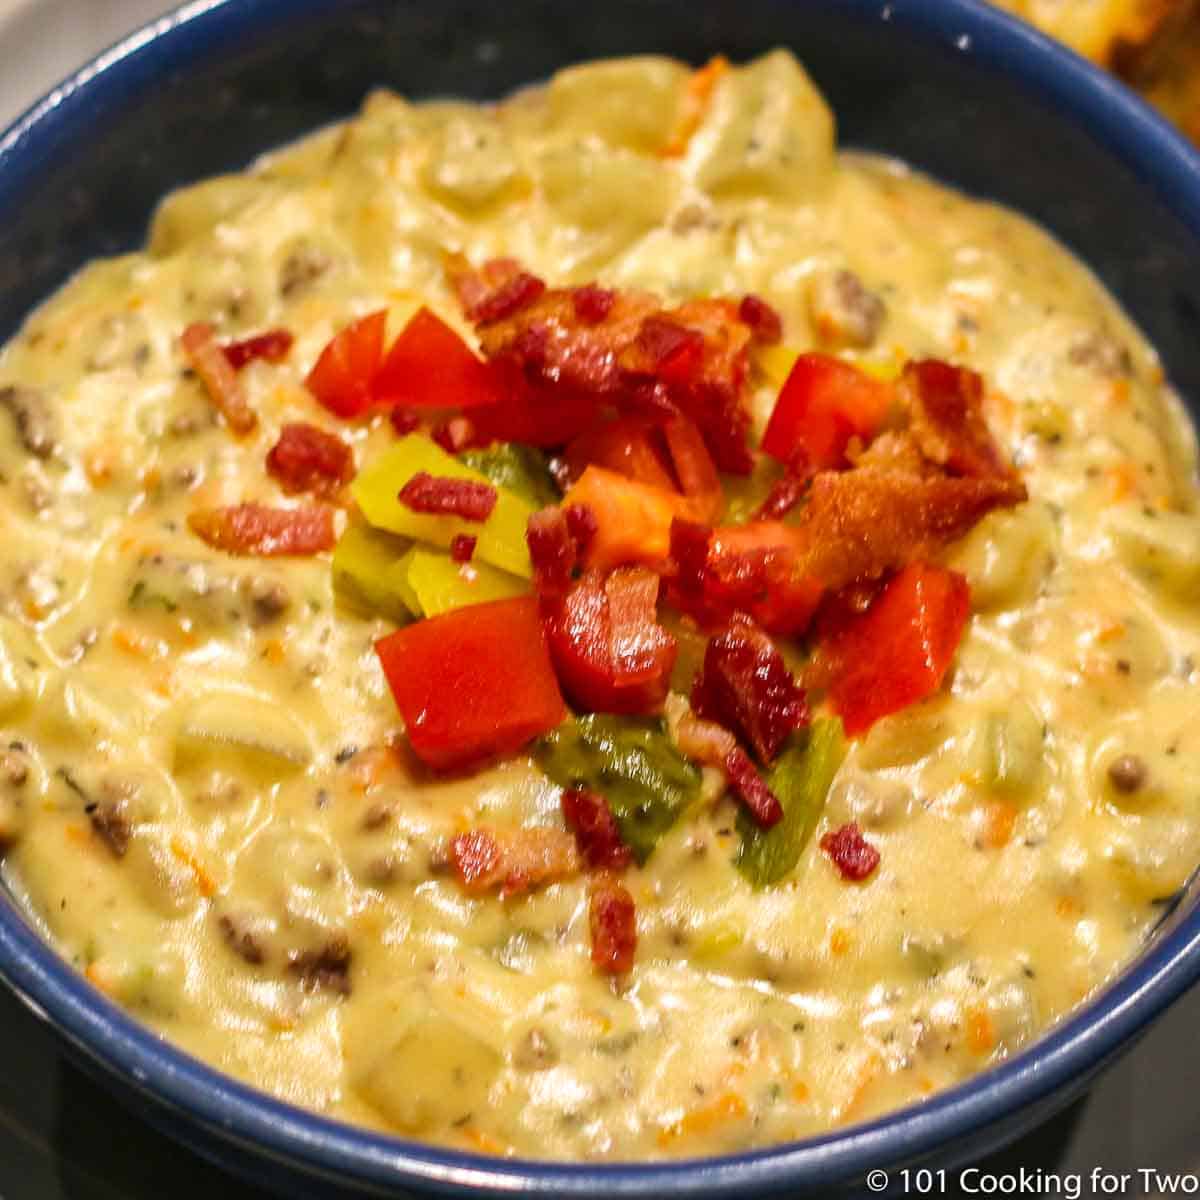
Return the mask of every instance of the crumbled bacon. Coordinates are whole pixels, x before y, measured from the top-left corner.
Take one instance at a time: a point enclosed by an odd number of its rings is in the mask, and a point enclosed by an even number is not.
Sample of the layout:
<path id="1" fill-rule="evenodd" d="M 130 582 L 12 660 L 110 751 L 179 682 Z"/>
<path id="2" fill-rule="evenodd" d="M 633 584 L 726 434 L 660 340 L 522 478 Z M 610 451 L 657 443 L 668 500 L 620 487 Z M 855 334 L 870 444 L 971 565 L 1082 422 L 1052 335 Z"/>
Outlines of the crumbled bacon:
<path id="1" fill-rule="evenodd" d="M 589 905 L 589 923 L 592 943 L 591 958 L 598 969 L 606 974 L 619 975 L 627 973 L 632 967 L 637 945 L 636 912 L 633 897 L 623 885 L 609 878 L 602 878 L 591 890 Z"/>
<path id="2" fill-rule="evenodd" d="M 596 324 L 604 321 L 611 311 L 616 296 L 612 290 L 590 284 L 575 288 L 572 294 L 575 313 L 580 319 L 590 324 Z"/>
<path id="3" fill-rule="evenodd" d="M 880 861 L 880 852 L 865 839 L 856 823 L 848 823 L 836 830 L 825 834 L 820 841 L 820 848 L 828 854 L 844 878 L 857 882 L 864 880 L 874 872 Z"/>
<path id="4" fill-rule="evenodd" d="M 755 294 L 746 294 L 739 306 L 739 317 L 753 332 L 756 341 L 765 344 L 778 343 L 782 338 L 782 319 L 774 308 Z"/>
<path id="5" fill-rule="evenodd" d="M 471 307 L 467 312 L 469 319 L 478 324 L 483 325 L 506 319 L 532 304 L 545 290 L 545 283 L 539 278 L 527 272 L 520 271 Z"/>
<path id="6" fill-rule="evenodd" d="M 548 289 L 511 316 L 483 324 L 479 330 L 484 356 L 494 362 L 510 364 L 534 395 L 549 389 L 557 398 L 558 407 L 582 414 L 577 431 L 587 427 L 598 405 L 614 405 L 625 411 L 683 412 L 697 424 L 719 468 L 746 474 L 753 463 L 746 445 L 749 417 L 743 394 L 752 329 L 739 318 L 737 303 L 721 300 L 696 300 L 674 309 L 663 309 L 653 295 L 628 291 L 612 293 L 611 303 L 581 289 Z M 452 281 L 468 313 L 520 270 L 511 263 L 501 271 L 493 261 L 477 271 L 459 257 L 447 265 Z"/>
<path id="7" fill-rule="evenodd" d="M 550 506 L 531 515 L 527 524 L 526 540 L 534 570 L 535 585 L 539 593 L 545 595 L 559 595 L 570 587 L 579 554 L 577 543 L 571 532 L 569 512 L 557 506 Z"/>
<path id="8" fill-rule="evenodd" d="M 320 495 L 330 495 L 351 479 L 354 469 L 351 447 L 338 436 L 307 423 L 289 423 L 284 426 L 277 442 L 268 453 L 266 463 L 268 472 L 278 480 L 288 493 L 311 492 Z"/>
<path id="9" fill-rule="evenodd" d="M 323 506 L 306 506 L 284 509 L 248 502 L 237 505 L 195 510 L 188 517 L 189 528 L 210 545 L 231 554 L 262 557 L 283 556 L 307 556 L 333 548 L 336 539 L 332 510 Z"/>
<path id="10" fill-rule="evenodd" d="M 984 417 L 982 405 L 984 390 L 982 377 L 974 371 L 936 360 L 908 362 L 902 375 L 901 394 L 908 404 L 911 433 L 924 457 L 954 475 L 985 479 L 1016 480 L 1015 471 L 993 439 Z"/>
<path id="11" fill-rule="evenodd" d="M 481 895 L 498 888 L 503 899 L 525 893 L 541 885 L 573 877 L 579 873 L 581 864 L 574 837 L 565 831 L 549 827 L 504 830 L 481 828 L 454 835 L 449 844 L 451 862 L 463 887 L 471 894 Z"/>
<path id="12" fill-rule="evenodd" d="M 256 358 L 271 362 L 278 362 L 285 358 L 293 345 L 294 336 L 287 329 L 272 329 L 261 334 L 225 344 L 221 349 L 233 370 L 239 370 Z"/>
<path id="13" fill-rule="evenodd" d="M 761 762 L 771 762 L 792 733 L 808 724 L 809 714 L 804 690 L 796 682 L 770 638 L 747 617 L 738 614 L 726 631 L 708 641 L 702 668 L 692 689 L 691 706 L 697 715 L 731 729 L 752 747 Z"/>
<path id="14" fill-rule="evenodd" d="M 755 764 L 740 746 L 736 746 L 726 758 L 724 766 L 728 783 L 756 823 L 763 828 L 770 828 L 782 820 L 783 812 L 781 803 L 762 778 Z"/>
<path id="15" fill-rule="evenodd" d="M 464 416 L 454 416 L 435 425 L 430 434 L 433 441 L 448 453 L 456 455 L 475 444 L 477 440 L 475 425 L 471 419 Z M 403 429 L 394 415 L 401 410 L 393 409 L 393 424 L 399 433 L 411 432 L 411 429 Z"/>
<path id="16" fill-rule="evenodd" d="M 460 533 L 452 538 L 449 549 L 450 558 L 455 562 L 461 564 L 469 563 L 473 557 L 477 546 L 477 537 Z"/>
<path id="17" fill-rule="evenodd" d="M 691 712 L 687 712 L 679 720 L 675 735 L 677 747 L 684 756 L 700 764 L 723 769 L 729 756 L 737 746 L 736 738 L 728 730 L 711 721 L 702 720 Z"/>
<path id="18" fill-rule="evenodd" d="M 563 510 L 569 532 L 576 545 L 579 556 L 583 558 L 596 535 L 598 528 L 597 520 L 592 510 L 586 504 L 569 504 Z"/>
<path id="19" fill-rule="evenodd" d="M 922 477 L 903 472 L 861 467 L 846 472 L 823 472 L 814 478 L 805 507 L 788 533 L 793 540 L 793 571 L 821 581 L 830 590 L 873 579 L 915 561 L 932 560 L 944 547 L 966 534 L 988 511 L 1021 503 L 1028 494 L 1019 479 Z"/>
<path id="20" fill-rule="evenodd" d="M 479 523 L 486 521 L 494 509 L 498 499 L 498 490 L 489 483 L 474 480 L 443 476 L 435 476 L 423 471 L 413 475 L 398 492 L 399 501 L 413 511 L 420 513 L 456 516 L 468 521 Z"/>
<path id="21" fill-rule="evenodd" d="M 788 471 L 773 484 L 761 506 L 754 515 L 754 519 L 760 521 L 780 521 L 801 503 L 808 490 L 812 477 Z"/>
<path id="22" fill-rule="evenodd" d="M 257 426 L 257 416 L 250 407 L 234 369 L 216 339 L 215 331 L 209 323 L 197 322 L 188 326 L 181 336 L 181 344 L 190 365 L 202 382 L 212 402 L 224 416 L 231 429 L 239 435 L 246 435 Z"/>
<path id="23" fill-rule="evenodd" d="M 396 406 L 391 409 L 389 416 L 390 422 L 397 435 L 404 436 L 414 431 L 419 427 L 421 418 L 417 412 Z"/>
<path id="24" fill-rule="evenodd" d="M 624 842 L 618 825 L 607 800 L 604 796 L 585 788 L 579 787 L 564 791 L 561 802 L 563 814 L 567 825 L 574 833 L 579 850 L 590 869 L 621 871 L 632 862 L 632 852 Z"/>

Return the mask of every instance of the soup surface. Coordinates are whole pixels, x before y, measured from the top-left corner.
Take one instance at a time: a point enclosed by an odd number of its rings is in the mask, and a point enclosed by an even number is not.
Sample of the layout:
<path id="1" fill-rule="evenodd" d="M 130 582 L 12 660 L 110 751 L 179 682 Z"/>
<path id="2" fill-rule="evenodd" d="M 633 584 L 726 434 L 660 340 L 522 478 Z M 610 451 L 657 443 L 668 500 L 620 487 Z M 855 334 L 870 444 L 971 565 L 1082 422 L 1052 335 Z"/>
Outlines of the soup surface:
<path id="1" fill-rule="evenodd" d="M 0 838 L 6 878 L 46 934 L 89 980 L 172 1042 L 276 1096 L 344 1119 L 460 1147 L 566 1159 L 633 1159 L 728 1152 L 843 1126 L 918 1101 L 1016 1052 L 1101 985 L 1134 953 L 1200 857 L 1200 526 L 1193 442 L 1152 350 L 1082 265 L 1021 216 L 965 197 L 898 163 L 836 149 L 833 116 L 787 52 L 697 71 L 656 57 L 565 70 L 495 108 L 373 95 L 357 118 L 267 157 L 244 173 L 189 186 L 163 203 L 145 251 L 90 265 L 38 311 L 0 356 Z M 416 613 L 543 613 L 559 602 L 542 557 L 532 584 L 523 520 L 594 481 L 661 471 L 676 516 L 741 525 L 776 486 L 774 528 L 795 531 L 841 481 L 917 428 L 831 423 L 821 452 L 761 456 L 749 474 L 694 491 L 670 427 L 696 433 L 722 466 L 746 467 L 694 411 L 679 426 L 645 418 L 615 457 L 585 443 L 546 452 L 467 453 L 473 490 L 448 487 L 445 454 L 487 425 L 470 393 L 483 368 L 419 356 L 394 369 L 396 392 L 427 389 L 404 405 L 353 354 L 375 363 L 424 305 L 472 348 L 556 297 L 574 296 L 575 318 L 606 331 L 621 305 L 735 298 L 704 311 L 711 338 L 740 337 L 736 396 L 756 446 L 800 355 L 847 376 L 889 410 L 926 378 L 904 364 L 940 359 L 985 426 L 984 468 L 914 460 L 929 486 L 996 485 L 967 521 L 827 589 L 816 617 L 769 613 L 774 582 L 751 603 L 758 624 L 792 624 L 764 649 L 761 631 L 733 619 L 781 696 L 788 741 L 763 746 L 684 594 L 678 521 L 669 543 L 647 554 L 630 512 L 571 528 L 593 583 L 600 544 L 624 586 L 652 581 L 645 653 L 606 706 L 651 712 L 568 723 L 551 674 L 540 722 L 512 733 L 544 642 L 505 661 L 487 632 L 453 658 L 460 626 L 408 624 L 457 666 L 422 674 L 404 642 L 389 670 L 397 697 L 422 686 L 409 741 L 374 644 Z M 830 629 L 880 612 L 921 571 L 915 670 L 924 683 L 887 700 L 907 650 L 859 640 L 839 660 Z M 679 316 L 657 343 L 650 410 L 700 345 Z M 968 617 L 920 625 L 935 584 Z M 576 713 L 606 707 L 554 661 Z M 700 725 L 686 702 L 698 672 L 710 680 Z M 448 505 L 496 504 L 483 521 L 440 515 Z M 476 718 L 475 758 L 447 746 Z M 440 742 L 425 721 L 449 708 L 454 728 Z"/>

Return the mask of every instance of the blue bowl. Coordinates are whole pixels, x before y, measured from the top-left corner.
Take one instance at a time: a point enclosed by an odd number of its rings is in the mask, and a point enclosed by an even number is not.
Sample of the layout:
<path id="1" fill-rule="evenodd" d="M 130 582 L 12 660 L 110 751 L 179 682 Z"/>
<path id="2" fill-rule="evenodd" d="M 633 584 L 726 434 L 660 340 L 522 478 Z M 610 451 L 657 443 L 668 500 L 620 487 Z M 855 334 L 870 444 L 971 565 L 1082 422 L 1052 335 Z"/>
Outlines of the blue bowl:
<path id="1" fill-rule="evenodd" d="M 101 56 L 34 107 L 0 140 L 0 338 L 11 336 L 28 310 L 88 259 L 137 245 L 155 201 L 173 185 L 244 165 L 253 155 L 354 110 L 370 86 L 388 83 L 405 94 L 495 97 L 571 61 L 656 50 L 699 61 L 718 51 L 738 60 L 783 43 L 802 58 L 837 111 L 843 143 L 895 154 L 946 180 L 1022 210 L 1054 232 L 1092 266 L 1158 348 L 1171 378 L 1186 398 L 1200 396 L 1200 155 L 1123 87 L 1031 30 L 973 0 L 615 0 L 587 6 L 560 0 L 445 0 L 421 5 L 390 0 L 197 0 Z M 668 1164 L 605 1166 L 505 1161 L 437 1149 L 348 1127 L 290 1107 L 232 1081 L 166 1044 L 113 1006 L 53 953 L 6 898 L 0 898 L 0 976 L 94 1069 L 154 1122 L 228 1167 L 294 1196 L 349 1194 L 637 1196 L 831 1195 L 859 1190 L 872 1170 L 891 1170 L 893 1190 L 902 1192 L 901 1166 L 960 1164 L 1003 1145 L 1062 1107 L 1200 976 L 1200 910 L 1195 887 L 1169 913 L 1138 959 L 1098 996 L 1014 1059 L 919 1106 L 836 1134 L 752 1154 Z"/>

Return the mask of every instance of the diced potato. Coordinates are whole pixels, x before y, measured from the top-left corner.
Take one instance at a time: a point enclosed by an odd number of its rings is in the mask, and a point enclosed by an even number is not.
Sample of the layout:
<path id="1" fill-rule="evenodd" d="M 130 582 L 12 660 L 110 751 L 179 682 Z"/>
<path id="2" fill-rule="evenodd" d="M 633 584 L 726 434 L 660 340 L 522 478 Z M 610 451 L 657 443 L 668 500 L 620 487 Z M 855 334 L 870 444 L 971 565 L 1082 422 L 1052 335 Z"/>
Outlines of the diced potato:
<path id="1" fill-rule="evenodd" d="M 810 79 L 790 53 L 779 49 L 738 70 L 730 72 L 717 84 L 707 116 L 692 141 L 699 153 L 696 182 L 714 196 L 764 194 L 780 199 L 801 200 L 818 192 L 829 181 L 835 169 L 834 147 L 835 131 L 832 114 Z"/>
<path id="2" fill-rule="evenodd" d="M 423 185 L 435 198 L 464 215 L 481 215 L 525 194 L 530 188 L 529 178 L 495 118 L 473 110 L 466 110 L 446 122 L 421 173 Z"/>
<path id="3" fill-rule="evenodd" d="M 30 703 L 36 694 L 38 683 L 37 672 L 30 662 L 41 661 L 42 656 L 37 651 L 30 634 L 9 618 L 0 618 L 0 719 L 9 719 Z"/>
<path id="4" fill-rule="evenodd" d="M 275 704 L 236 692 L 214 692 L 194 702 L 183 717 L 175 737 L 176 765 L 182 767 L 210 761 L 215 756 L 237 758 L 247 765 L 277 776 L 303 768 L 311 760 L 312 752 L 306 732 L 290 715 Z"/>
<path id="5" fill-rule="evenodd" d="M 1044 504 L 1029 502 L 1009 511 L 995 512 L 984 518 L 956 549 L 948 565 L 966 575 L 971 589 L 972 608 L 982 612 L 1010 609 L 1033 599 L 1051 565 L 1056 536 L 1054 522 Z"/>
<path id="6" fill-rule="evenodd" d="M 356 1085 L 361 1096 L 402 1132 L 412 1134 L 445 1127 L 486 1106 L 488 1093 L 504 1065 L 502 1055 L 454 1022 L 433 1013 L 414 1024 L 391 1048 L 381 1055 Z"/>
<path id="7" fill-rule="evenodd" d="M 1006 710 L 988 714 L 984 727 L 985 778 L 991 787 L 1000 792 L 1019 794 L 1028 792 L 1037 781 L 1043 767 L 1043 720 L 1025 700 L 1016 699 Z"/>
<path id="8" fill-rule="evenodd" d="M 1115 505 L 1104 513 L 1103 522 L 1105 530 L 1115 543 L 1119 553 L 1135 572 L 1150 584 L 1181 600 L 1194 601 L 1200 594 L 1200 524 L 1194 515 L 1144 509 L 1131 505 Z"/>
<path id="9" fill-rule="evenodd" d="M 671 138 L 683 100 L 690 71 L 677 61 L 658 56 L 641 56 L 571 67 L 556 74 L 548 89 L 550 120 L 555 131 L 581 135 L 595 135 L 614 146 L 646 153 L 662 152 Z"/>
<path id="10" fill-rule="evenodd" d="M 554 211 L 555 219 L 589 232 L 605 233 L 615 244 L 624 244 L 663 222 L 674 203 L 678 188 L 676 177 L 664 164 L 625 151 L 570 144 L 552 147 L 542 154 L 538 163 L 539 179 L 547 202 Z"/>
<path id="11" fill-rule="evenodd" d="M 217 177 L 177 190 L 166 197 L 158 207 L 152 222 L 149 245 L 150 253 L 155 256 L 167 256 L 195 239 L 202 237 L 222 222 L 233 218 L 264 197 L 278 195 L 281 186 L 263 178 L 246 175 L 227 175 Z"/>

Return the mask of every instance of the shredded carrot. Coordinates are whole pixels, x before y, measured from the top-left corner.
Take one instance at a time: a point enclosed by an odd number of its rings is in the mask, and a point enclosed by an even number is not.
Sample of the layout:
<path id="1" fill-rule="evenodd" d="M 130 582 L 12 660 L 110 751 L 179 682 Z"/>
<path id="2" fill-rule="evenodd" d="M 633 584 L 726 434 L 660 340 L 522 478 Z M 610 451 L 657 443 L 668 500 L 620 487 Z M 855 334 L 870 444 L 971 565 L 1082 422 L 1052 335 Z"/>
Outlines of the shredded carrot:
<path id="1" fill-rule="evenodd" d="M 1136 472 L 1130 464 L 1122 463 L 1108 469 L 1106 476 L 1108 480 L 1110 501 L 1118 503 L 1130 497 L 1135 491 L 1137 480 Z"/>
<path id="2" fill-rule="evenodd" d="M 159 648 L 157 640 L 123 626 L 118 626 L 113 630 L 112 638 L 115 645 L 124 652 L 139 658 L 149 660 L 159 656 Z"/>
<path id="3" fill-rule="evenodd" d="M 1124 622 L 1118 621 L 1108 621 L 1098 627 L 1094 637 L 1097 642 L 1104 643 L 1118 639 L 1126 633 Z"/>
<path id="4" fill-rule="evenodd" d="M 144 491 L 149 492 L 156 490 L 162 481 L 162 474 L 160 468 L 153 466 L 145 469 L 141 474 L 139 480 L 141 486 Z"/>
<path id="5" fill-rule="evenodd" d="M 1079 916 L 1083 910 L 1082 904 L 1075 897 L 1063 895 L 1059 898 L 1055 906 L 1056 913 L 1061 917 L 1071 919 Z"/>
<path id="6" fill-rule="evenodd" d="M 1130 396 L 1130 382 L 1123 378 L 1111 382 L 1109 394 L 1109 401 L 1115 406 L 1123 406 L 1128 403 Z"/>
<path id="7" fill-rule="evenodd" d="M 836 956 L 844 956 L 850 949 L 852 945 L 852 939 L 849 932 L 838 926 L 831 932 L 829 944 L 830 952 Z"/>
<path id="8" fill-rule="evenodd" d="M 688 82 L 682 105 L 682 112 L 676 128 L 662 152 L 662 157 L 679 157 L 685 154 L 692 138 L 703 119 L 717 85 L 730 69 L 729 60 L 720 54 L 710 59 L 708 63 L 694 72 Z"/>
<path id="9" fill-rule="evenodd" d="M 192 871 L 196 881 L 197 887 L 202 897 L 211 898 L 217 891 L 216 882 L 194 855 L 178 838 L 173 838 L 170 844 L 172 852 L 178 859 Z"/>
<path id="10" fill-rule="evenodd" d="M 671 1125 L 660 1130 L 657 1140 L 660 1148 L 666 1148 L 679 1139 L 707 1133 L 725 1123 L 745 1117 L 747 1109 L 744 1099 L 737 1092 L 727 1091 L 708 1104 L 693 1110 Z"/>
<path id="11" fill-rule="evenodd" d="M 985 821 L 984 825 L 983 842 L 990 849 L 1001 849 L 1011 841 L 1017 815 L 1015 806 L 1004 801 L 993 801 L 985 806 L 984 815 Z"/>
<path id="12" fill-rule="evenodd" d="M 967 1010 L 966 1019 L 967 1033 L 966 1038 L 968 1047 L 974 1054 L 984 1054 L 990 1052 L 995 1045 L 996 1039 L 994 1027 L 991 1017 L 986 1008 L 979 1006 L 974 1006 Z"/>
<path id="13" fill-rule="evenodd" d="M 836 1115 L 838 1123 L 844 1123 L 856 1118 L 863 1107 L 870 1089 L 881 1075 L 883 1067 L 882 1059 L 877 1052 L 871 1051 L 863 1061 L 857 1074 L 854 1088 L 847 1102 Z"/>
<path id="14" fill-rule="evenodd" d="M 471 1126 L 464 1126 L 461 1130 L 462 1137 L 476 1149 L 483 1153 L 500 1157 L 507 1156 L 510 1152 L 509 1147 L 499 1140 L 481 1130 Z"/>
<path id="15" fill-rule="evenodd" d="M 97 960 L 86 966 L 83 973 L 86 979 L 97 989 L 110 996 L 115 995 L 116 989 L 116 981 L 101 965 Z"/>
<path id="16" fill-rule="evenodd" d="M 792 1084 L 791 1093 L 792 1097 L 795 1101 L 803 1103 L 810 1098 L 810 1090 L 807 1084 L 803 1081 L 797 1080 Z"/>
<path id="17" fill-rule="evenodd" d="M 64 831 L 67 840 L 79 845 L 86 845 L 90 843 L 91 839 L 90 830 L 83 826 L 72 824 L 67 824 Z"/>
<path id="18" fill-rule="evenodd" d="M 285 650 L 282 641 L 278 639 L 269 639 L 265 645 L 264 650 L 264 657 L 273 665 L 281 665 L 285 662 L 286 658 Z"/>
<path id="19" fill-rule="evenodd" d="M 918 1079 L 917 1084 L 918 1088 L 925 1094 L 930 1094 L 936 1090 L 936 1085 L 933 1080 L 927 1076 L 923 1076 Z"/>
<path id="20" fill-rule="evenodd" d="M 116 454 L 112 446 L 100 443 L 89 447 L 83 453 L 83 464 L 85 473 L 93 487 L 100 490 L 113 481 Z"/>

